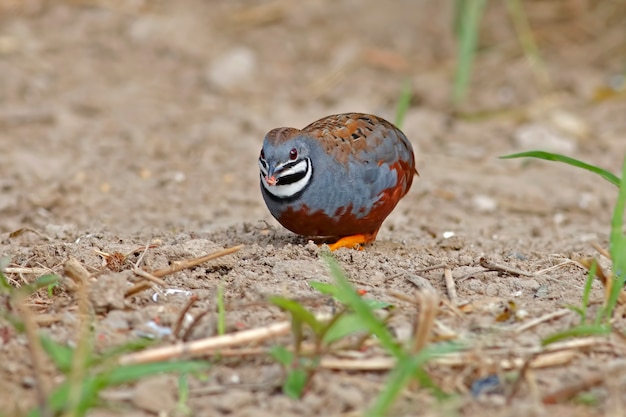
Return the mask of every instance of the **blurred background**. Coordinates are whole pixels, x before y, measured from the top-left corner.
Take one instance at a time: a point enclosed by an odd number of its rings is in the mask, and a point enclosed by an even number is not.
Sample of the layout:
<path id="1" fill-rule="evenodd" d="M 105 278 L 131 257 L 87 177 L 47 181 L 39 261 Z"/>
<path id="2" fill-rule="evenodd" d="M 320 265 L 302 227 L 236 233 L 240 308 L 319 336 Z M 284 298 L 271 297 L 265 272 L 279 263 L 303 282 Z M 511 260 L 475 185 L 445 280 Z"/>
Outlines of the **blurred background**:
<path id="1" fill-rule="evenodd" d="M 260 1 L 218 0 L 0 0 L 0 233 L 27 227 L 73 224 L 84 228 L 105 226 L 114 231 L 207 229 L 262 220 L 272 221 L 260 198 L 256 160 L 265 132 L 280 126 L 302 127 L 332 112 L 369 112 L 394 121 L 403 96 L 409 105 L 401 126 L 415 146 L 421 178 L 403 213 L 412 205 L 444 222 L 461 217 L 469 210 L 490 216 L 497 207 L 523 207 L 535 214 L 570 206 L 593 212 L 610 204 L 593 181 L 581 180 L 573 191 L 571 171 L 547 178 L 544 170 L 525 169 L 521 162 L 502 163 L 495 158 L 506 153 L 539 148 L 584 158 L 617 172 L 626 149 L 626 2 L 620 0 L 432 1 L 282 0 Z M 420 218 L 416 228 L 429 222 Z"/>
<path id="2" fill-rule="evenodd" d="M 467 317 L 445 313 L 437 338 L 455 333 L 481 353 L 494 346 L 485 360 L 471 360 L 462 366 L 428 366 L 446 392 L 459 393 L 444 407 L 421 390 L 410 393 L 406 413 L 495 415 L 536 406 L 540 397 L 578 380 L 594 385 L 592 395 L 555 406 L 574 417 L 621 407 L 619 378 L 607 378 L 607 393 L 594 386 L 598 375 L 620 375 L 619 348 L 598 342 L 576 349 L 557 367 L 525 374 L 513 408 L 503 398 L 511 373 L 494 388 L 485 377 L 521 359 L 530 371 L 529 352 L 540 351 L 539 339 L 582 318 L 561 315 L 562 306 L 580 306 L 586 272 L 569 260 L 598 255 L 591 242 L 606 248 L 617 188 L 594 175 L 560 164 L 534 160 L 502 160 L 501 155 L 536 149 L 566 154 L 619 173 L 626 153 L 626 0 L 267 0 L 0 0 L 0 259 L 10 258 L 15 284 L 34 277 L 23 269 L 46 267 L 58 274 L 68 258 L 75 258 L 97 275 L 91 294 L 105 312 L 94 318 L 94 344 L 98 349 L 135 336 L 147 321 L 177 328 L 187 295 L 152 298 L 147 291 L 127 299 L 129 271 L 109 274 L 103 259 L 124 259 L 150 271 L 227 246 L 246 244 L 236 256 L 169 277 L 167 285 L 192 290 L 199 300 L 192 309 L 210 313 L 196 334 L 220 332 L 212 323 L 216 300 L 226 301 L 227 332 L 261 326 L 280 317 L 264 300 L 271 293 L 319 303 L 308 280 L 328 279 L 317 248 L 279 226 L 266 209 L 259 190 L 258 156 L 265 133 L 280 126 L 301 128 L 322 117 L 341 112 L 369 112 L 398 123 L 413 144 L 420 177 L 381 228 L 375 244 L 363 251 L 340 250 L 335 257 L 356 285 L 374 299 L 399 303 L 389 323 L 400 339 L 411 333 L 416 309 L 391 294 L 414 294 L 416 284 L 446 294 L 440 268 L 444 266 L 456 283 L 459 299 L 470 301 Z M 286 402 L 274 380 L 280 369 L 262 366 L 263 358 L 225 357 L 214 366 L 208 383 L 225 387 L 189 398 L 195 415 L 316 416 L 355 414 L 381 391 L 382 373 L 325 370 L 326 378 L 315 378 L 302 402 Z M 20 394 L 0 397 L 13 410 L 35 403 L 35 382 L 25 339 L 0 322 L 1 360 L 0 391 Z M 42 327 L 63 344 L 74 339 L 82 310 L 71 291 L 49 287 L 33 300 Z M 169 385 L 144 385 L 145 390 L 123 390 L 103 401 L 132 400 L 147 415 L 166 414 L 163 401 L 184 414 L 184 392 L 173 380 Z M 484 258 L 528 273 L 513 277 L 502 268 L 482 268 Z M 488 403 L 472 398 L 476 381 L 487 387 Z M 602 292 L 598 283 L 591 298 L 582 297 L 599 309 Z M 516 320 L 541 317 L 522 331 Z M 149 241 L 155 244 L 140 255 L 137 248 Z M 119 415 L 130 415 L 135 409 L 119 408 Z M 312 308 L 331 307 L 325 300 Z"/>

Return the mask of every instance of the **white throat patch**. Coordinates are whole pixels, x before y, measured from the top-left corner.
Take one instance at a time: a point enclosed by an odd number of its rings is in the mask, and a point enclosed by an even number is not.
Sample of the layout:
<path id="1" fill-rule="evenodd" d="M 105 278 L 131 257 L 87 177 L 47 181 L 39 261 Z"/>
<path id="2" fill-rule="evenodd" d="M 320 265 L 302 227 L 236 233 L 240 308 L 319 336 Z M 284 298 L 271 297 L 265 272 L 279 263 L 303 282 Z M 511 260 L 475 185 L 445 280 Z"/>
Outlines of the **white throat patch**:
<path id="1" fill-rule="evenodd" d="M 261 183 L 266 191 L 270 194 L 278 198 L 290 198 L 301 192 L 308 184 L 312 176 L 312 170 L 309 158 L 306 158 L 280 173 L 277 177 L 278 184 L 274 185 L 269 185 L 266 180 L 267 170 L 260 160 L 259 161 Z M 297 176 L 300 175 L 304 175 L 296 181 L 281 185 L 280 180 L 290 176 Z"/>

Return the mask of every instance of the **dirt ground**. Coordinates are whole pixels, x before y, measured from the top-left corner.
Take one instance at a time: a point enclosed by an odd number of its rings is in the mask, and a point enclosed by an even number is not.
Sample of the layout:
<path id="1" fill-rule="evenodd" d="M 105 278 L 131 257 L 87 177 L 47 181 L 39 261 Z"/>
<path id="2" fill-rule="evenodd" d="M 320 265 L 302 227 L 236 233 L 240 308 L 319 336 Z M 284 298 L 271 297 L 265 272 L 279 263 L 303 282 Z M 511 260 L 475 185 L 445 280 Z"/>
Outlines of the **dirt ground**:
<path id="1" fill-rule="evenodd" d="M 569 260 L 593 255 L 609 266 L 592 245 L 606 246 L 616 188 L 591 174 L 547 162 L 497 159 L 504 154 L 539 148 L 564 153 L 619 172 L 626 150 L 626 95 L 609 89 L 623 87 L 626 50 L 626 4 L 577 0 L 524 1 L 548 74 L 530 64 L 521 51 L 504 3 L 489 2 L 469 98 L 457 112 L 450 103 L 455 57 L 451 2 L 426 1 L 280 0 L 266 2 L 213 0 L 0 1 L 0 256 L 10 258 L 9 268 L 44 268 L 62 276 L 65 261 L 76 257 L 93 275 L 89 295 L 96 312 L 94 328 L 97 351 L 149 334 L 151 321 L 171 330 L 192 293 L 199 297 L 189 314 L 211 311 L 192 331 L 191 340 L 214 335 L 217 287 L 224 285 L 227 332 L 260 328 L 289 318 L 266 301 L 272 293 L 305 300 L 314 311 L 323 311 L 326 301 L 307 283 L 331 280 L 319 247 L 283 229 L 266 210 L 259 191 L 257 157 L 265 132 L 279 126 L 301 127 L 326 115 L 343 112 L 368 112 L 394 121 L 396 101 L 408 79 L 414 96 L 402 128 L 414 145 L 420 178 L 384 224 L 375 243 L 360 251 L 341 249 L 334 254 L 349 278 L 367 297 L 391 302 L 398 307 L 390 326 L 399 337 L 408 334 L 417 309 L 393 293 L 415 294 L 418 284 L 430 283 L 445 301 L 450 295 L 440 265 L 451 268 L 462 317 L 443 305 L 437 322 L 465 346 L 463 361 L 437 362 L 427 367 L 432 379 L 455 398 L 440 404 L 417 386 L 403 394 L 391 415 L 603 415 L 626 407 L 626 375 L 620 358 L 626 351 L 622 338 L 585 339 L 531 369 L 507 405 L 514 378 L 503 378 L 490 394 L 472 395 L 472 387 L 489 375 L 511 375 L 538 350 L 542 338 L 578 323 L 576 314 L 563 310 L 567 304 L 580 305 L 586 270 Z M 106 391 L 101 406 L 88 415 L 316 416 L 361 415 L 382 388 L 387 372 L 320 369 L 301 401 L 291 400 L 281 393 L 282 369 L 265 354 L 216 359 L 205 379 L 192 379 L 187 413 L 177 406 L 176 376 L 161 376 Z M 37 402 L 26 336 L 0 320 L 0 408 L 6 416 L 20 415 Z M 124 292 L 140 279 L 129 270 L 142 253 L 133 253 L 117 273 L 104 266 L 101 253 L 127 253 L 153 242 L 139 266 L 148 271 L 223 248 L 244 244 L 238 253 L 165 277 L 167 288 L 149 289 L 125 299 Z M 29 303 L 42 332 L 75 346 L 78 335 L 77 296 L 62 285 L 51 294 L 41 291 Z M 582 381 L 588 384 L 573 398 L 545 405 L 544 396 Z M 40 273 L 7 273 L 15 286 L 35 280 Z M 486 270 L 480 258 L 526 274 Z M 501 321 L 501 313 L 512 300 L 518 312 Z M 591 301 L 602 300 L 602 287 L 595 282 Z M 60 377 L 47 366 L 50 384 L 60 383 Z M 287 335 L 260 346 L 290 342 Z M 527 329 L 520 327 L 542 316 L 546 319 Z M 13 238 L 8 234 L 22 228 L 33 229 Z M 598 375 L 607 375 L 595 385 L 587 382 Z"/>

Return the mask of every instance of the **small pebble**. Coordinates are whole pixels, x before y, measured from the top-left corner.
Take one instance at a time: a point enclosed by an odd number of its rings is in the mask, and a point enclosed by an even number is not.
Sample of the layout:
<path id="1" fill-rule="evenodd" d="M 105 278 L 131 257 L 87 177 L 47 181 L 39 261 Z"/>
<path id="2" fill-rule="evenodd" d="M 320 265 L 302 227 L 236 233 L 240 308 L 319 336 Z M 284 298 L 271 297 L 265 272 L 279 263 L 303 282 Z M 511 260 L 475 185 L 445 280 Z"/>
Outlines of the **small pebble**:
<path id="1" fill-rule="evenodd" d="M 212 62 L 207 70 L 206 75 L 209 82 L 213 85 L 221 89 L 228 89 L 242 85 L 252 80 L 256 71 L 256 58 L 253 52 L 249 49 L 241 47 L 237 47 L 232 49 L 216 59 Z"/>
<path id="2" fill-rule="evenodd" d="M 496 200 L 491 197 L 484 195 L 476 195 L 472 200 L 473 205 L 479 212 L 489 213 L 493 212 L 497 209 L 498 205 Z"/>
<path id="3" fill-rule="evenodd" d="M 571 137 L 561 134 L 546 126 L 539 124 L 526 124 L 517 128 L 514 134 L 514 141 L 516 146 L 525 150 L 541 150 L 564 154 L 571 154 L 576 150 L 577 146 L 576 141 Z"/>

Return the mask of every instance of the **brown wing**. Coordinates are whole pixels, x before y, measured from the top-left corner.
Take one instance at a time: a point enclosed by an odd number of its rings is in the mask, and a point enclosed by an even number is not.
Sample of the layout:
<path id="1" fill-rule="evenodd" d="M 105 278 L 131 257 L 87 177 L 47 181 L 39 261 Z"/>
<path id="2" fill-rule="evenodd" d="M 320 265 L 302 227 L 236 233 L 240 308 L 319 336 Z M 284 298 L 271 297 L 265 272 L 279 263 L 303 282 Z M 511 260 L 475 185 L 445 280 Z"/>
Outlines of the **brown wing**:
<path id="1" fill-rule="evenodd" d="M 372 115 L 357 113 L 347 113 L 329 116 L 312 123 L 303 129 L 303 131 L 319 140 L 329 154 L 333 155 L 338 161 L 345 163 L 351 154 L 358 159 L 367 158 L 379 164 L 384 163 L 394 164 L 398 159 L 406 159 L 410 165 L 414 165 L 411 145 L 402 132 L 390 123 L 383 119 Z"/>

